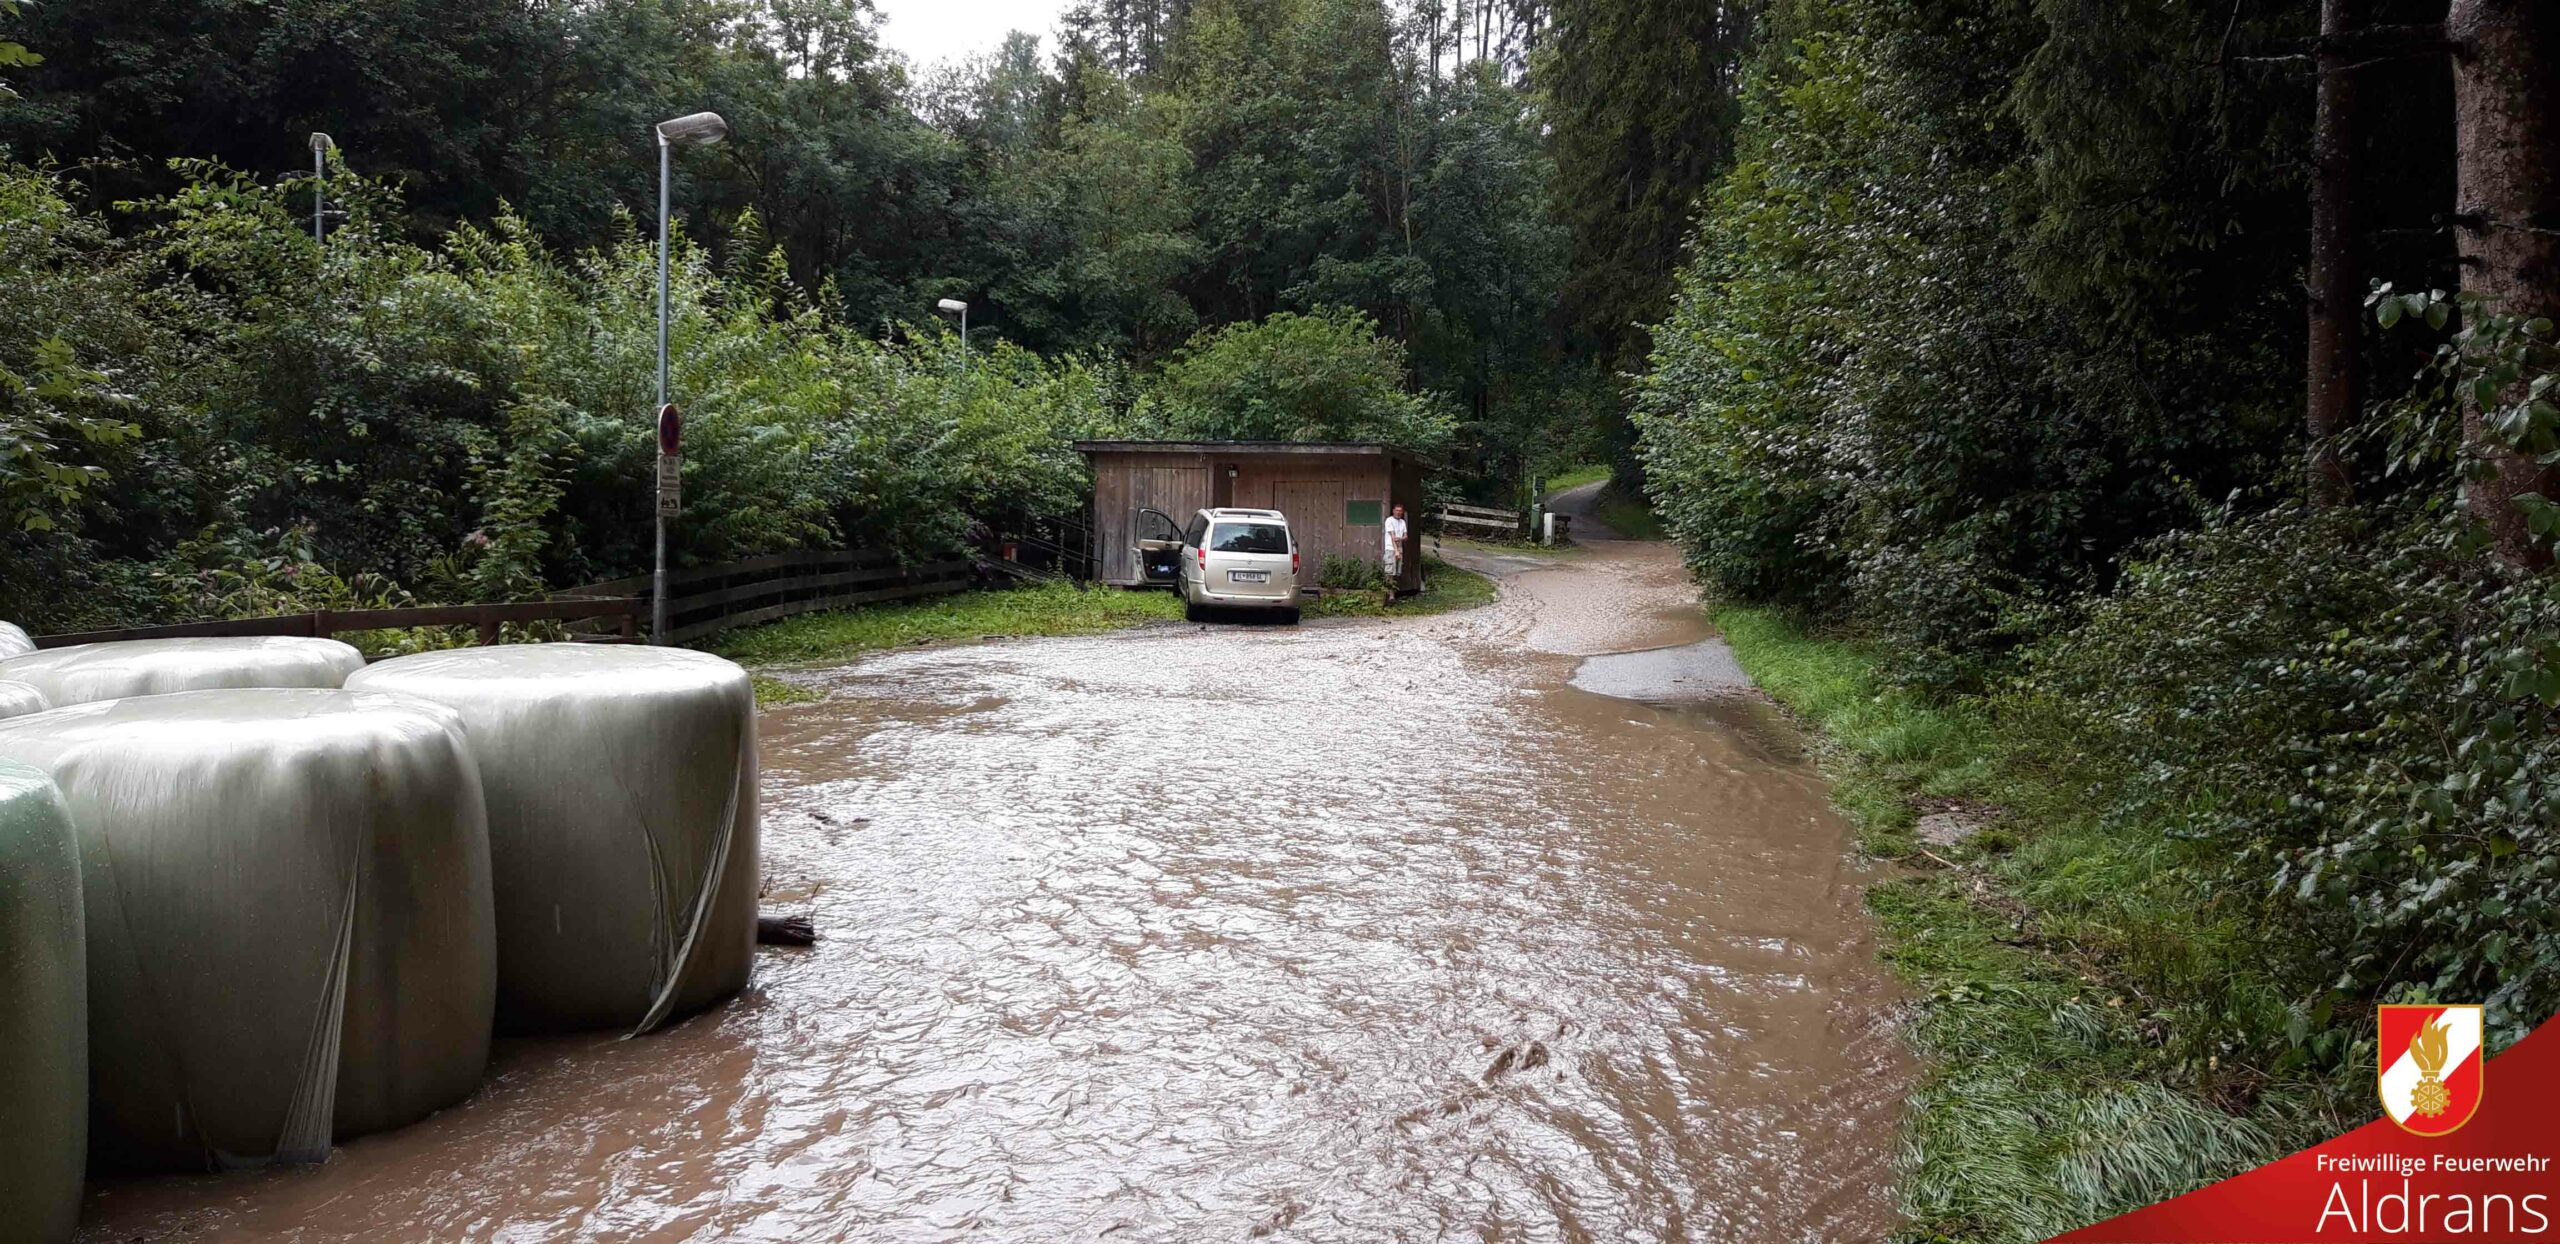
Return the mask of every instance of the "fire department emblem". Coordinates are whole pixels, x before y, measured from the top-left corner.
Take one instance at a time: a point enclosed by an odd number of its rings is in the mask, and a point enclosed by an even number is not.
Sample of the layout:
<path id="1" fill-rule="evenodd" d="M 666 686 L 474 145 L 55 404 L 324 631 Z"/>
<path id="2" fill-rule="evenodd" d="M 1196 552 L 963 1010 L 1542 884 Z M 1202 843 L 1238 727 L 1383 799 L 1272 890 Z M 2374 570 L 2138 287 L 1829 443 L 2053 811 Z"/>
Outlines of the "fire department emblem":
<path id="1" fill-rule="evenodd" d="M 2378 1008 L 2378 1090 L 2383 1109 L 2399 1127 L 2417 1136 L 2435 1137 L 2450 1134 L 2471 1120 L 2485 1094 L 2484 1008 L 2476 1005 L 2435 1006 L 2388 1005 Z"/>

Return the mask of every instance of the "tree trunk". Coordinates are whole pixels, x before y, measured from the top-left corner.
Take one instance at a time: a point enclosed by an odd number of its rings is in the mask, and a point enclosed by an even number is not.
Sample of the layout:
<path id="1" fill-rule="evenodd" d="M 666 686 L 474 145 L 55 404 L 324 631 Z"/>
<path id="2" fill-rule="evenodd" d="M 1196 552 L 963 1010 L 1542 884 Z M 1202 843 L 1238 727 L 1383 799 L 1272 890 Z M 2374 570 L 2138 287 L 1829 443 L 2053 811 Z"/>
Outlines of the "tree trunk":
<path id="1" fill-rule="evenodd" d="M 2463 224 L 2459 237 L 2466 290 L 2479 296 L 2487 313 L 2560 318 L 2560 4 L 2547 0 L 2453 0 L 2446 29 L 2458 50 L 2454 63 L 2457 205 Z M 2489 529 L 2499 554 L 2514 564 L 2539 569 L 2551 566 L 2551 551 L 2533 540 L 2514 498 L 2528 492 L 2560 501 L 2560 471 L 2492 441 L 2479 404 L 2465 392 L 2465 444 L 2488 461 L 2492 473 L 2465 486 L 2465 504 Z"/>
<path id="2" fill-rule="evenodd" d="M 2359 414 L 2363 396 L 2359 364 L 2363 285 L 2355 229 L 2359 126 L 2357 73 L 2343 53 L 2325 49 L 2317 55 L 2318 73 L 2313 146 L 2315 178 L 2312 188 L 2308 282 L 2310 295 L 2307 372 L 2307 491 L 2314 506 L 2338 505 L 2351 499 L 2351 479 L 2336 442 Z M 2323 0 L 2320 20 L 2323 48 L 2353 29 L 2360 18 L 2358 0 Z"/>

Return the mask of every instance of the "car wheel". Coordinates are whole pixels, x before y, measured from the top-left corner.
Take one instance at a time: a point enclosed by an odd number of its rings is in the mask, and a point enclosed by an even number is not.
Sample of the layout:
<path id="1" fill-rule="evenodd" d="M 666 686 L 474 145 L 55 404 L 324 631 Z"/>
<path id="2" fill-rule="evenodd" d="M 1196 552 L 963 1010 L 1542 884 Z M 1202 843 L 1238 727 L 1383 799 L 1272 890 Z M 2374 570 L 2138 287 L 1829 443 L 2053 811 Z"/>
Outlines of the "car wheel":
<path id="1" fill-rule="evenodd" d="M 1285 610 L 1282 615 L 1283 625 L 1294 626 L 1300 624 L 1302 617 L 1302 609 L 1293 607 Z"/>
<path id="2" fill-rule="evenodd" d="M 1207 621 L 1207 615 L 1204 607 L 1193 602 L 1186 596 L 1184 600 L 1184 617 L 1187 622 L 1199 623 Z"/>

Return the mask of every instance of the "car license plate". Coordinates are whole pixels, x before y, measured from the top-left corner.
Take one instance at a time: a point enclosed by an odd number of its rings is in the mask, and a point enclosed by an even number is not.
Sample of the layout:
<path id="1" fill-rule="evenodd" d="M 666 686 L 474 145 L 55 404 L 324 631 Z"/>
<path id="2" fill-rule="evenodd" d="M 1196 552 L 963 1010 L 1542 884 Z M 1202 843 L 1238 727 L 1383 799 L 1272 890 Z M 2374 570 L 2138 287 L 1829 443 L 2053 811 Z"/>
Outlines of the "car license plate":
<path id="1" fill-rule="evenodd" d="M 1232 570 L 1228 573 L 1230 581 L 1236 583 L 1267 583 L 1269 579 L 1269 571 L 1259 571 Z"/>

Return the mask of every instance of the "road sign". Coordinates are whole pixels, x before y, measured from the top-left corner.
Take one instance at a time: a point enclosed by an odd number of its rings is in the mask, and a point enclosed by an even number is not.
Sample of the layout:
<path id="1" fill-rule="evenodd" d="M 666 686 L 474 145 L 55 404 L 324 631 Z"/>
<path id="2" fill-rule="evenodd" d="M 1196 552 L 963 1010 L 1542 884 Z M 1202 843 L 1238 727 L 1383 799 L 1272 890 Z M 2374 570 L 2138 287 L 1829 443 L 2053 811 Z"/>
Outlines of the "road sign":
<path id="1" fill-rule="evenodd" d="M 682 418 L 678 407 L 672 403 L 661 406 L 657 416 L 657 431 L 661 455 L 677 455 L 681 453 Z"/>
<path id="2" fill-rule="evenodd" d="M 679 513 L 681 502 L 681 454 L 663 453 L 658 458 L 657 493 L 657 514 L 662 517 L 673 517 Z"/>

